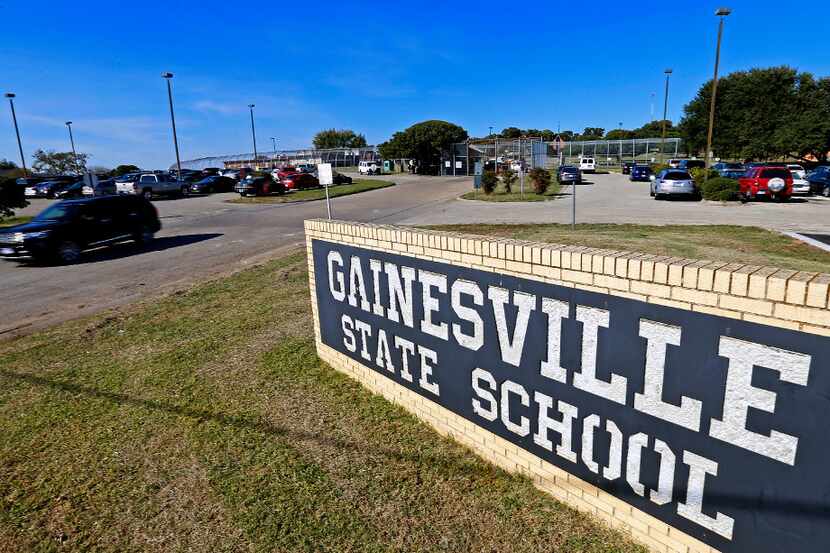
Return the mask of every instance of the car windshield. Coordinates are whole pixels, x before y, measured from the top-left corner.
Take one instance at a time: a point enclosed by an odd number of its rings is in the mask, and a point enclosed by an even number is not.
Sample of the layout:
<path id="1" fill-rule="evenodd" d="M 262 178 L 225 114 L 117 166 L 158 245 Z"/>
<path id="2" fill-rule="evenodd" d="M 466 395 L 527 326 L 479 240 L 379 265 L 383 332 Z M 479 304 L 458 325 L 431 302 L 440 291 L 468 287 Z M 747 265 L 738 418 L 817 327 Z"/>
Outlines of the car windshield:
<path id="1" fill-rule="evenodd" d="M 690 174 L 686 172 L 677 171 L 673 171 L 666 174 L 664 177 L 665 180 L 691 180 Z"/>
<path id="2" fill-rule="evenodd" d="M 562 170 L 563 173 L 576 173 L 577 171 L 578 170 L 574 167 L 563 167 Z"/>
<path id="3" fill-rule="evenodd" d="M 58 203 L 49 207 L 36 216 L 33 220 L 37 221 L 60 220 L 67 219 L 74 215 L 77 210 L 76 206 L 70 204 Z"/>

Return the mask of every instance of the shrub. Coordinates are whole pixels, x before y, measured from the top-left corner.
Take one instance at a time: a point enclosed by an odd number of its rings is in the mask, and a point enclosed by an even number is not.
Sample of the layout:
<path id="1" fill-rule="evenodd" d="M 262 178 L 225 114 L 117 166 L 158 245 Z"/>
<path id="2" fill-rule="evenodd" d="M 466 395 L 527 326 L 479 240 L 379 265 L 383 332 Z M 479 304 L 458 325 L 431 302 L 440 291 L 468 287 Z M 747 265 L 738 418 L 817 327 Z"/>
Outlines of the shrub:
<path id="1" fill-rule="evenodd" d="M 515 184 L 518 178 L 516 172 L 510 169 L 507 169 L 502 172 L 502 180 L 506 193 L 511 193 L 512 189 L 512 185 Z"/>
<path id="2" fill-rule="evenodd" d="M 737 180 L 719 177 L 714 178 L 710 178 L 702 188 L 702 194 L 705 199 L 716 201 L 734 201 L 738 199 L 739 189 L 739 184 Z"/>
<path id="3" fill-rule="evenodd" d="M 706 170 L 703 168 L 692 168 L 689 172 L 699 189 L 702 187 L 704 181 L 704 177 Z M 719 174 L 715 171 L 710 169 L 708 179 L 711 180 L 719 177 Z"/>
<path id="4" fill-rule="evenodd" d="M 481 183 L 483 191 L 488 195 L 493 193 L 497 185 L 498 180 L 495 171 L 484 171 L 481 178 Z"/>
<path id="5" fill-rule="evenodd" d="M 650 165 L 652 172 L 652 174 L 656 175 L 657 174 L 661 171 L 670 167 L 666 164 L 653 163 Z"/>
<path id="6" fill-rule="evenodd" d="M 529 175 L 535 194 L 541 195 L 546 192 L 551 181 L 551 173 L 542 168 L 535 168 L 530 171 Z"/>

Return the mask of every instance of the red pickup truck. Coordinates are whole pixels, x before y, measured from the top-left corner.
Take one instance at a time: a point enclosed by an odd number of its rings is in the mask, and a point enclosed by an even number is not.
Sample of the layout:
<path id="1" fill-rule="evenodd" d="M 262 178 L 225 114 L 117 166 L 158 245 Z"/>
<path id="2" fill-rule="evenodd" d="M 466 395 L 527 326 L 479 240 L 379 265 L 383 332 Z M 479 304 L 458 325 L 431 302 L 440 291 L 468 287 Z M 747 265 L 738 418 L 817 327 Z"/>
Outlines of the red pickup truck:
<path id="1" fill-rule="evenodd" d="M 785 201 L 791 197 L 793 188 L 793 176 L 785 165 L 780 166 L 759 166 L 750 168 L 739 180 L 740 190 L 739 194 L 742 202 L 746 202 L 750 200 L 765 198 L 780 201 Z"/>

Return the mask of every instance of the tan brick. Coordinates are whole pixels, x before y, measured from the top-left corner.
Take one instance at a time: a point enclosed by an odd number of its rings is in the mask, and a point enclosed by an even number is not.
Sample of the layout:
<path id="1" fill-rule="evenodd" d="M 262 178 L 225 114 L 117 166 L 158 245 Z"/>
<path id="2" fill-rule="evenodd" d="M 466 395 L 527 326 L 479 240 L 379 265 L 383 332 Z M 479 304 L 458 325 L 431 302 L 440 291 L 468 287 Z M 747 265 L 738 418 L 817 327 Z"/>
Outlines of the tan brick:
<path id="1" fill-rule="evenodd" d="M 696 304 L 697 305 L 693 305 L 693 311 L 705 313 L 713 315 L 737 319 L 742 319 L 744 314 L 738 311 L 733 311 L 719 308 Z"/>
<path id="2" fill-rule="evenodd" d="M 808 283 L 806 303 L 809 306 L 823 308 L 828 306 L 828 293 L 830 289 L 830 274 L 820 274 Z"/>
<path id="3" fill-rule="evenodd" d="M 771 275 L 775 274 L 779 269 L 772 267 L 763 267 L 750 275 L 749 278 L 747 294 L 750 297 L 758 299 L 766 299 L 766 295 L 767 281 Z"/>
<path id="4" fill-rule="evenodd" d="M 801 324 L 801 331 L 824 336 L 830 336 L 830 327 L 823 327 L 806 324 Z"/>
<path id="5" fill-rule="evenodd" d="M 671 287 L 664 285 L 651 283 L 636 281 L 630 281 L 630 291 L 639 294 L 650 296 L 669 298 L 671 297 Z"/>
<path id="6" fill-rule="evenodd" d="M 731 294 L 737 296 L 746 296 L 748 291 L 749 277 L 761 268 L 758 266 L 747 265 L 737 270 L 732 273 L 730 291 Z"/>
<path id="7" fill-rule="evenodd" d="M 787 270 L 780 270 L 767 278 L 767 299 L 778 301 L 784 301 L 786 297 L 787 280 L 795 275 L 797 271 Z"/>
<path id="8" fill-rule="evenodd" d="M 683 282 L 683 274 L 686 266 L 692 263 L 692 260 L 679 260 L 671 263 L 669 267 L 668 284 L 672 286 L 682 286 Z"/>
<path id="9" fill-rule="evenodd" d="M 773 312 L 773 303 L 768 301 L 745 298 L 728 295 L 721 295 L 719 306 L 726 309 L 742 311 L 762 315 L 770 316 Z"/>
<path id="10" fill-rule="evenodd" d="M 593 284 L 593 277 L 592 273 L 563 269 L 562 272 L 562 279 L 568 281 L 584 284 Z"/>
<path id="11" fill-rule="evenodd" d="M 649 301 L 655 304 L 662 305 L 679 309 L 691 310 L 691 304 L 687 302 L 682 302 L 674 300 L 667 299 L 660 297 L 651 297 Z"/>
<path id="12" fill-rule="evenodd" d="M 800 330 L 800 323 L 793 321 L 782 320 L 777 318 L 767 317 L 746 313 L 743 317 L 744 321 L 780 328 L 787 328 L 793 330 Z"/>
<path id="13" fill-rule="evenodd" d="M 775 309 L 775 316 L 785 319 L 797 321 L 820 327 L 830 327 L 830 310 L 796 306 L 785 304 L 776 304 Z"/>
<path id="14" fill-rule="evenodd" d="M 718 295 L 714 293 L 678 287 L 672 287 L 671 298 L 677 300 L 696 304 L 700 304 L 712 306 L 718 306 Z"/>
<path id="15" fill-rule="evenodd" d="M 715 276 L 713 286 L 713 291 L 728 293 L 730 292 L 732 273 L 743 267 L 743 264 L 734 263 L 726 265 L 715 271 Z"/>
<path id="16" fill-rule="evenodd" d="M 691 263 L 684 267 L 683 276 L 681 285 L 686 288 L 698 288 L 698 278 L 700 269 L 711 263 L 712 261 L 704 260 Z"/>
<path id="17" fill-rule="evenodd" d="M 714 283 L 715 272 L 726 265 L 726 263 L 720 262 L 713 262 L 700 268 L 698 272 L 698 281 L 697 285 L 700 290 L 710 291 L 713 289 Z"/>
<path id="18" fill-rule="evenodd" d="M 791 304 L 804 305 L 806 301 L 807 286 L 810 281 L 817 276 L 817 273 L 805 272 L 798 272 L 792 277 L 787 282 L 786 302 Z"/>
<path id="19" fill-rule="evenodd" d="M 618 290 L 629 291 L 629 280 L 627 279 L 604 275 L 594 275 L 594 285 Z"/>
<path id="20" fill-rule="evenodd" d="M 654 255 L 646 255 L 641 258 L 641 273 L 640 278 L 644 281 L 653 282 L 654 278 L 654 266 L 655 260 L 659 257 Z"/>
<path id="21" fill-rule="evenodd" d="M 667 284 L 668 282 L 669 263 L 675 258 L 665 256 L 661 256 L 654 260 L 654 271 L 653 282 L 661 284 Z"/>

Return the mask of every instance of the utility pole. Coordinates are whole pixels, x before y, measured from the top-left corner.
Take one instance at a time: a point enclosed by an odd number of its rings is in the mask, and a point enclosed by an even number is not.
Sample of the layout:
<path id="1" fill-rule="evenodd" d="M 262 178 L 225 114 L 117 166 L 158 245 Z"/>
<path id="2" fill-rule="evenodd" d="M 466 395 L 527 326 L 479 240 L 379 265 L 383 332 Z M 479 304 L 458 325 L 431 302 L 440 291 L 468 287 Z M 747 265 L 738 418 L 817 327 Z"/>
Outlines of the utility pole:
<path id="1" fill-rule="evenodd" d="M 16 134 L 20 157 L 21 161 L 21 166 L 25 177 L 28 173 L 26 166 L 25 159 L 23 152 L 21 139 L 15 111 L 13 99 L 15 98 L 15 93 L 6 93 L 5 97 L 9 99 L 9 102 L 15 130 Z"/>
<path id="2" fill-rule="evenodd" d="M 251 127 L 253 143 L 254 157 L 254 168 L 256 168 L 257 159 L 258 157 L 256 145 L 256 140 L 254 120 L 253 109 L 255 106 L 255 104 L 249 104 L 248 106 L 250 111 Z"/>
<path id="3" fill-rule="evenodd" d="M 710 166 L 714 119 L 716 103 L 716 98 L 718 82 L 718 76 L 720 56 L 720 51 L 725 17 L 731 14 L 730 8 L 719 8 L 714 14 L 720 18 L 716 49 L 716 53 L 712 91 L 707 136 L 707 143 L 705 155 L 705 161 L 704 184 L 708 181 L 708 175 Z"/>
<path id="4" fill-rule="evenodd" d="M 673 71 L 670 67 L 664 71 L 666 76 L 664 102 L 664 108 L 662 124 L 660 155 L 660 164 L 664 164 L 664 152 L 666 129 L 667 111 L 668 105 L 669 85 L 670 77 Z"/>
<path id="5" fill-rule="evenodd" d="M 272 144 L 273 149 L 272 168 L 276 168 L 276 157 L 277 156 L 276 149 L 276 140 L 278 140 L 274 137 L 270 137 Z"/>
<path id="6" fill-rule="evenodd" d="M 81 172 L 75 147 L 73 134 L 71 124 L 72 126 L 72 121 L 68 121 L 65 123 L 68 129 L 75 168 L 77 173 L 80 174 Z"/>
<path id="7" fill-rule="evenodd" d="M 180 158 L 175 121 L 172 93 L 171 81 L 174 73 L 166 72 L 161 75 L 167 81 L 167 87 L 171 120 L 177 167 L 177 179 L 180 180 L 182 179 L 181 165 Z"/>

